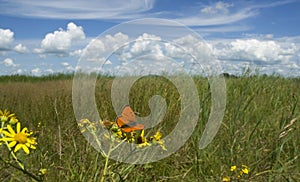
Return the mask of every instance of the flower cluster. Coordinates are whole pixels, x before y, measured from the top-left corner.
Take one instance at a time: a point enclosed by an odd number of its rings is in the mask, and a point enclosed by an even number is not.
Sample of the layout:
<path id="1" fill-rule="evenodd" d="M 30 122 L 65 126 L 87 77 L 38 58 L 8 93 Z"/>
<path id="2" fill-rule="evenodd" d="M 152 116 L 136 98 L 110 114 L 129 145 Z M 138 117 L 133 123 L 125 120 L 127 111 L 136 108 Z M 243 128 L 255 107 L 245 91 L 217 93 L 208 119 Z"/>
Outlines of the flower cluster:
<path id="1" fill-rule="evenodd" d="M 7 148 L 15 153 L 19 151 L 21 148 L 26 154 L 30 154 L 30 149 L 36 149 L 37 141 L 36 143 L 36 138 L 32 136 L 33 132 L 28 130 L 26 127 L 22 128 L 21 129 L 21 124 L 16 117 L 15 114 L 8 112 L 10 111 L 4 110 L 5 111 L 0 110 L 0 118 L 1 122 L 0 135 L 0 145 L 2 144 L 6 144 Z"/>
<path id="2" fill-rule="evenodd" d="M 147 137 L 145 135 L 145 130 L 135 131 L 129 132 L 125 132 L 119 127 L 118 126 L 116 122 L 106 120 L 104 121 L 100 120 L 99 122 L 92 122 L 87 119 L 83 119 L 79 121 L 78 125 L 80 129 L 81 132 L 84 133 L 88 131 L 97 132 L 97 127 L 100 126 L 100 127 L 109 131 L 109 134 L 105 137 L 107 138 L 118 142 L 125 141 L 129 143 L 132 143 L 137 144 L 137 148 L 141 148 L 153 145 L 159 145 L 163 150 L 167 150 L 164 143 L 164 140 L 162 140 L 162 133 L 158 130 L 154 135 Z"/>
<path id="3" fill-rule="evenodd" d="M 224 176 L 222 180 L 224 182 L 229 182 L 236 179 L 240 179 L 244 176 L 249 174 L 250 170 L 249 170 L 248 166 L 244 165 L 239 166 L 239 167 L 235 165 L 234 165 L 230 167 L 230 172 L 233 173 L 229 176 Z"/>

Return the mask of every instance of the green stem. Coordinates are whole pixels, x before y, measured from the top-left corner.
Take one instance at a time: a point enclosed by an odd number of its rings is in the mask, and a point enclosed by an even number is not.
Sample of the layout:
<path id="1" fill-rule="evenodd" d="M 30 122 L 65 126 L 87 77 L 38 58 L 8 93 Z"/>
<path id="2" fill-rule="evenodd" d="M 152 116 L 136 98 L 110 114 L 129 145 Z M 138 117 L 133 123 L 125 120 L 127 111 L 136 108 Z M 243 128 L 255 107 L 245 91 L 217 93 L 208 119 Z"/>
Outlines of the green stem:
<path id="1" fill-rule="evenodd" d="M 7 161 L 6 161 L 0 157 L 1 160 L 5 163 L 16 169 L 21 171 L 25 174 L 37 181 L 39 182 L 43 180 L 40 179 L 36 176 L 26 170 L 14 165 L 11 163 Z"/>
<path id="2" fill-rule="evenodd" d="M 107 173 L 107 170 L 109 158 L 111 151 L 111 146 L 106 157 L 105 161 L 105 165 L 103 171 L 103 175 L 102 173 L 101 180 L 99 181 L 103 182 L 105 177 Z"/>
<path id="3" fill-rule="evenodd" d="M 110 144 L 109 150 L 107 154 L 104 153 L 106 152 L 102 152 L 102 154 L 105 158 L 105 164 L 102 175 L 100 181 L 101 182 L 103 182 L 107 173 L 107 169 L 110 155 L 112 150 L 111 150 L 112 148 L 112 144 Z M 92 131 L 93 136 L 95 139 L 100 150 L 102 149 L 102 146 L 99 140 L 98 141 L 98 137 L 95 132 Z"/>

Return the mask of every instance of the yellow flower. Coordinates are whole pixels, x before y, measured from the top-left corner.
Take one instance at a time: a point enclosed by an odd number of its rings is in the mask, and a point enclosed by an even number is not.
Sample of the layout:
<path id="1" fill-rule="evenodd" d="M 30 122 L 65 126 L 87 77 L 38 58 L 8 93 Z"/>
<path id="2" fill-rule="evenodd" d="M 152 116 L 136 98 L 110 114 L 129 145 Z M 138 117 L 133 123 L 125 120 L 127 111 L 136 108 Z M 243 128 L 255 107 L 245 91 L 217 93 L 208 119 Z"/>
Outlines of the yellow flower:
<path id="1" fill-rule="evenodd" d="M 242 165 L 242 172 L 246 174 L 250 173 L 249 172 L 249 170 L 248 166 L 244 165 Z"/>
<path id="2" fill-rule="evenodd" d="M 164 143 L 164 140 L 161 140 L 162 134 L 160 131 L 158 131 L 155 133 L 156 134 L 150 137 L 150 142 L 151 140 L 153 144 L 159 144 L 163 150 L 167 150 Z"/>
<path id="3" fill-rule="evenodd" d="M 144 130 L 142 130 L 141 133 L 137 138 L 137 144 L 139 144 L 147 142 L 147 141 L 144 135 Z"/>
<path id="4" fill-rule="evenodd" d="M 235 166 L 231 166 L 230 171 L 235 171 L 237 167 L 238 166 L 233 165 Z"/>
<path id="5" fill-rule="evenodd" d="M 14 146 L 14 152 L 16 152 L 20 149 L 22 148 L 25 153 L 28 154 L 30 153 L 29 148 L 32 149 L 36 149 L 35 145 L 37 144 L 36 142 L 36 138 L 32 137 L 29 137 L 33 134 L 32 132 L 28 132 L 28 130 L 26 127 L 21 130 L 21 125 L 19 121 L 16 126 L 16 133 L 11 126 L 12 125 L 7 125 L 7 130 L 9 131 L 3 130 L 2 129 L 2 134 L 7 137 L 5 137 L 1 138 L 0 141 L 9 142 L 8 147 L 13 148 Z"/>
<path id="6" fill-rule="evenodd" d="M 12 116 L 9 121 L 9 124 L 14 125 L 18 122 L 18 119 L 14 116 Z"/>
<path id="7" fill-rule="evenodd" d="M 13 112 L 12 114 L 8 111 L 5 109 L 4 111 L 0 110 L 0 120 L 1 122 L 5 122 L 8 121 L 12 116 L 13 118 L 15 114 Z"/>
<path id="8" fill-rule="evenodd" d="M 157 141 L 161 140 L 162 134 L 160 131 L 157 131 L 154 136 L 152 136 L 151 135 L 150 140 L 154 140 L 153 139 Z"/>
<path id="9" fill-rule="evenodd" d="M 135 141 L 135 137 L 136 133 L 134 132 L 129 132 L 127 133 L 122 133 L 123 136 L 122 137 L 124 136 L 125 138 L 124 139 L 129 143 L 131 143 Z"/>
<path id="10" fill-rule="evenodd" d="M 230 182 L 230 177 L 226 176 L 224 178 L 223 176 L 222 182 Z"/>
<path id="11" fill-rule="evenodd" d="M 45 168 L 41 169 L 40 168 L 38 175 L 42 176 L 46 174 L 47 173 L 47 169 L 43 169 Z"/>
<path id="12" fill-rule="evenodd" d="M 116 135 L 119 139 L 123 137 L 123 134 L 121 130 L 119 129 L 115 132 L 116 134 Z"/>
<path id="13" fill-rule="evenodd" d="M 109 130 L 115 133 L 119 133 L 120 135 L 120 131 L 122 133 L 121 129 L 120 129 L 116 123 L 113 123 L 110 128 Z"/>
<path id="14" fill-rule="evenodd" d="M 138 144 L 137 148 L 141 148 L 146 146 L 150 146 L 152 145 L 148 143 L 147 140 L 144 135 L 144 131 L 143 129 L 141 133 L 137 138 L 137 144 Z"/>

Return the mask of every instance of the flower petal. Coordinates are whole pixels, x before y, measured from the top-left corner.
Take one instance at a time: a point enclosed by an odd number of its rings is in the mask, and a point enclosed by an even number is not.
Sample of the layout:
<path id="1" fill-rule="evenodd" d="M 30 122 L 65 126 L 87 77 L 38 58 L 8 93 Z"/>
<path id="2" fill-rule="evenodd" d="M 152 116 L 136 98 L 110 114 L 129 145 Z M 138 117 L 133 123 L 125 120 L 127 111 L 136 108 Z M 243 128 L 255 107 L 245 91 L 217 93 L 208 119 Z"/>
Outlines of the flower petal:
<path id="1" fill-rule="evenodd" d="M 22 145 L 22 148 L 26 154 L 29 154 L 30 152 L 27 146 L 26 145 Z"/>
<path id="2" fill-rule="evenodd" d="M 16 134 L 14 130 L 12 129 L 11 125 L 7 125 L 7 128 L 8 130 L 12 135 L 13 136 Z"/>
<path id="3" fill-rule="evenodd" d="M 16 132 L 19 133 L 20 133 L 21 129 L 21 123 L 19 121 L 17 124 Z"/>
<path id="4" fill-rule="evenodd" d="M 14 150 L 14 152 L 16 152 L 21 148 L 22 144 L 17 144 Z"/>
<path id="5" fill-rule="evenodd" d="M 5 136 L 13 138 L 15 134 L 12 134 L 4 130 L 2 132 Z"/>
<path id="6" fill-rule="evenodd" d="M 27 133 L 28 131 L 27 127 L 24 127 L 21 132 L 23 133 Z"/>
<path id="7" fill-rule="evenodd" d="M 13 141 L 11 142 L 7 145 L 11 148 L 15 146 L 17 142 L 15 141 Z"/>
<path id="8" fill-rule="evenodd" d="M 26 143 L 26 146 L 32 149 L 36 149 L 37 148 L 33 145 L 29 143 Z"/>
<path id="9" fill-rule="evenodd" d="M 0 141 L 7 141 L 7 142 L 11 141 L 15 141 L 15 139 L 13 138 L 1 138 Z"/>

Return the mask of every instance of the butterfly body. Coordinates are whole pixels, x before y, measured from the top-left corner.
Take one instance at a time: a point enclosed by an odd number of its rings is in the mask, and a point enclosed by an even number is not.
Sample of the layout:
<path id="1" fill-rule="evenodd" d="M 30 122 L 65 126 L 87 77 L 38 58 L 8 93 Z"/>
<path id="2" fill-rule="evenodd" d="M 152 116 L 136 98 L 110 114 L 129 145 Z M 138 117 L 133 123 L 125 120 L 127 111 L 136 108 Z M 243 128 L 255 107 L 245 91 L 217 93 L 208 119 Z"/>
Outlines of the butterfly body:
<path id="1" fill-rule="evenodd" d="M 136 122 L 136 118 L 134 113 L 132 109 L 131 109 L 129 105 L 126 105 L 123 109 L 120 116 L 117 117 L 116 121 L 119 128 L 121 128 L 123 132 L 131 132 L 137 130 L 142 130 L 144 129 L 144 125 Z"/>

